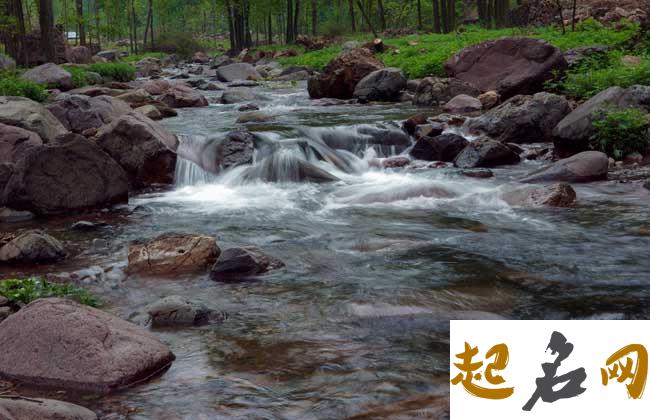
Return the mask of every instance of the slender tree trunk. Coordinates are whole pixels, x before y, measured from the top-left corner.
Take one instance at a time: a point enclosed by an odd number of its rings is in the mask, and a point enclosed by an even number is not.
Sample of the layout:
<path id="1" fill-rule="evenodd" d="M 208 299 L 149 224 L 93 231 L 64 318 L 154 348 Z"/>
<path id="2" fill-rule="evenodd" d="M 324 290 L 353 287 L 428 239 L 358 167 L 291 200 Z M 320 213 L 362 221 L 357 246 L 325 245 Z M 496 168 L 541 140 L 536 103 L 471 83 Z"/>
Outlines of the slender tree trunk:
<path id="1" fill-rule="evenodd" d="M 146 46 L 147 40 L 149 34 L 150 26 L 152 23 L 152 0 L 148 0 L 148 9 L 147 13 L 146 24 L 143 39 L 143 45 Z"/>
<path id="2" fill-rule="evenodd" d="M 46 61 L 52 63 L 56 62 L 56 55 L 54 39 L 54 22 L 52 0 L 39 0 L 39 22 L 41 33 L 41 45 Z"/>
<path id="3" fill-rule="evenodd" d="M 273 44 L 273 39 L 272 20 L 272 15 L 270 12 L 268 15 L 268 21 L 267 44 Z"/>
<path id="4" fill-rule="evenodd" d="M 301 0 L 294 0 L 295 2 L 295 9 L 293 19 L 294 17 L 293 30 L 293 35 L 292 39 L 295 41 L 299 32 L 300 1 Z"/>
<path id="5" fill-rule="evenodd" d="M 576 18 L 576 12 L 577 4 L 577 0 L 573 0 L 572 11 L 572 31 L 575 32 Z"/>
<path id="6" fill-rule="evenodd" d="M 560 0 L 556 0 L 556 4 L 558 8 L 560 21 L 562 30 L 562 33 L 565 34 L 566 32 L 566 30 L 564 22 L 563 11 L 563 7 Z"/>
<path id="7" fill-rule="evenodd" d="M 418 30 L 422 30 L 422 13 L 421 0 L 417 0 L 417 28 Z"/>
<path id="8" fill-rule="evenodd" d="M 448 21 L 447 4 L 447 0 L 440 0 L 440 11 L 441 29 L 442 33 L 447 33 L 449 32 L 448 27 Z"/>
<path id="9" fill-rule="evenodd" d="M 312 35 L 315 36 L 317 35 L 318 13 L 317 6 L 317 0 L 311 0 L 311 17 Z"/>
<path id="10" fill-rule="evenodd" d="M 285 37 L 287 45 L 294 42 L 293 36 L 294 32 L 293 27 L 294 23 L 293 12 L 294 11 L 293 4 L 293 0 L 287 0 L 286 5 L 287 3 L 286 35 Z"/>
<path id="11" fill-rule="evenodd" d="M 379 16 L 380 20 L 380 27 L 381 31 L 385 31 L 386 29 L 386 20 L 385 11 L 384 7 L 383 0 L 377 0 Z"/>
<path id="12" fill-rule="evenodd" d="M 133 36 L 134 48 L 135 54 L 138 54 L 137 35 L 137 28 L 136 24 L 137 20 L 136 19 L 135 4 L 135 0 L 131 0 L 131 12 L 133 24 Z"/>
<path id="13" fill-rule="evenodd" d="M 357 4 L 367 25 L 370 30 L 373 34 L 375 38 L 379 38 L 378 34 L 372 25 L 368 15 L 364 9 L 362 4 L 360 0 L 357 0 Z"/>
<path id="14" fill-rule="evenodd" d="M 230 48 L 232 51 L 236 51 L 236 44 L 234 27 L 233 10 L 230 0 L 226 0 L 225 3 L 228 27 L 229 32 Z"/>
<path id="15" fill-rule="evenodd" d="M 456 5 L 455 0 L 447 0 L 447 32 L 453 32 L 456 28 Z"/>
<path id="16" fill-rule="evenodd" d="M 354 7 L 353 0 L 348 0 L 348 11 L 350 19 L 352 32 L 356 32 L 356 21 Z"/>
<path id="17" fill-rule="evenodd" d="M 86 36 L 84 19 L 83 4 L 83 0 L 76 0 L 76 9 L 78 24 L 78 36 L 80 45 L 86 45 Z"/>
<path id="18" fill-rule="evenodd" d="M 487 27 L 490 28 L 493 26 L 494 8 L 494 1 L 496 0 L 487 0 L 486 16 L 487 18 Z"/>

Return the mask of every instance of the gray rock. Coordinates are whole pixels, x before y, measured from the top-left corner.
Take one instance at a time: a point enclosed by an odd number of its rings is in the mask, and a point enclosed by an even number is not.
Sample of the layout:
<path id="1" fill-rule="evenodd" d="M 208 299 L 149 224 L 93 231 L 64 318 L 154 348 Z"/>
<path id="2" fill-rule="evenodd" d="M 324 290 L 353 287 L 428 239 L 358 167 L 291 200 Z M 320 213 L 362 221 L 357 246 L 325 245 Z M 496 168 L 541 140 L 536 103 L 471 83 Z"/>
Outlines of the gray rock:
<path id="1" fill-rule="evenodd" d="M 401 91 L 405 89 L 407 81 L 400 69 L 394 68 L 384 68 L 370 73 L 359 81 L 354 90 L 353 96 L 362 101 L 395 101 L 399 95 Z"/>
<path id="2" fill-rule="evenodd" d="M 526 176 L 522 181 L 531 183 L 544 182 L 569 182 L 574 183 L 598 181 L 607 179 L 609 160 L 605 153 L 593 151 L 588 151 L 577 154 L 565 159 L 560 160 L 533 172 Z"/>
<path id="3" fill-rule="evenodd" d="M 236 122 L 241 124 L 258 123 L 263 123 L 272 121 L 275 119 L 275 115 L 260 111 L 252 111 L 250 112 L 245 112 L 239 116 Z"/>
<path id="4" fill-rule="evenodd" d="M 476 87 L 471 84 L 455 78 L 448 78 L 428 77 L 421 80 L 415 92 L 415 97 L 413 101 L 414 105 L 428 107 L 441 105 L 449 101 L 458 95 L 462 94 L 474 97 L 478 96 L 481 92 Z"/>
<path id="5" fill-rule="evenodd" d="M 1 248 L 0 249 L 0 261 L 6 263 L 16 263 L 41 264 L 55 262 L 64 259 L 66 255 L 63 245 L 56 239 L 40 231 L 28 231 L 18 236 Z"/>
<path id="6" fill-rule="evenodd" d="M 192 302 L 182 297 L 173 295 L 166 297 L 146 306 L 144 310 L 149 317 L 151 325 L 155 327 L 195 326 L 204 324 L 208 322 L 213 311 L 209 309 L 204 305 Z"/>
<path id="7" fill-rule="evenodd" d="M 2 54 L 0 54 L 0 71 L 15 70 L 16 68 L 16 62 L 10 57 L 6 55 Z"/>
<path id="8" fill-rule="evenodd" d="M 20 97 L 0 96 L 0 123 L 19 127 L 37 133 L 44 142 L 49 142 L 58 136 L 67 133 L 66 129 L 53 114 L 40 104 L 27 98 Z"/>
<path id="9" fill-rule="evenodd" d="M 209 106 L 206 98 L 198 92 L 191 88 L 181 83 L 176 83 L 161 96 L 160 100 L 167 105 L 172 108 L 200 107 Z"/>
<path id="10" fill-rule="evenodd" d="M 456 157 L 469 143 L 466 139 L 461 136 L 454 134 L 443 134 L 435 137 L 421 137 L 415 144 L 410 153 L 415 159 L 430 161 L 434 161 L 453 162 Z"/>
<path id="11" fill-rule="evenodd" d="M 16 127 L 0 123 L 0 162 L 15 163 L 24 157 L 26 152 L 31 148 L 35 146 L 39 146 L 43 144 L 41 138 L 36 133 Z"/>
<path id="12" fill-rule="evenodd" d="M 516 207 L 534 208 L 543 207 L 573 207 L 576 203 L 576 192 L 569 184 L 563 183 L 539 186 L 527 186 L 515 188 L 502 194 L 500 198 L 511 206 Z"/>
<path id="13" fill-rule="evenodd" d="M 103 96 L 90 97 L 82 95 L 64 95 L 62 98 L 47 106 L 47 109 L 69 130 L 81 134 L 86 130 L 93 128 L 98 129 L 106 124 L 110 123 L 125 114 L 131 112 L 131 108 L 129 104 L 118 98 L 102 95 Z"/>
<path id="14" fill-rule="evenodd" d="M 282 261 L 265 253 L 259 248 L 252 246 L 246 246 L 248 247 L 232 248 L 224 250 L 211 270 L 211 279 L 219 281 L 233 281 L 263 275 L 275 270 L 282 269 L 285 265 Z"/>
<path id="15" fill-rule="evenodd" d="M 25 79 L 41 84 L 49 88 L 56 88 L 64 91 L 72 89 L 73 87 L 71 74 L 62 68 L 52 63 L 47 63 L 31 69 L 25 72 L 22 77 Z"/>
<path id="16" fill-rule="evenodd" d="M 91 49 L 85 46 L 80 45 L 78 46 L 66 47 L 66 58 L 69 62 L 77 64 L 88 64 L 92 63 L 92 54 Z"/>
<path id="17" fill-rule="evenodd" d="M 97 415 L 92 411 L 80 406 L 66 402 L 48 399 L 15 397 L 8 396 L 0 399 L 0 418 L 7 420 L 97 420 Z"/>
<path id="18" fill-rule="evenodd" d="M 474 97 L 465 94 L 461 94 L 456 96 L 446 103 L 443 107 L 443 112 L 454 113 L 468 113 L 480 111 L 482 108 L 482 104 L 480 100 Z"/>
<path id="19" fill-rule="evenodd" d="M 141 77 L 147 77 L 156 76 L 160 75 L 162 69 L 162 65 L 161 60 L 156 58 L 150 57 L 146 57 L 135 63 L 137 71 Z"/>
<path id="20" fill-rule="evenodd" d="M 105 51 L 101 51 L 94 56 L 99 57 L 105 60 L 110 62 L 117 61 L 119 58 L 119 51 L 113 50 L 103 50 Z"/>
<path id="21" fill-rule="evenodd" d="M 264 99 L 260 95 L 256 94 L 253 89 L 249 88 L 241 87 L 235 87 L 231 88 L 228 88 L 223 94 L 220 101 L 224 104 L 231 104 L 245 102 L 249 102 Z"/>
<path id="22" fill-rule="evenodd" d="M 468 144 L 458 155 L 454 161 L 455 166 L 461 168 L 468 168 L 483 167 L 487 168 L 503 165 L 517 164 L 520 160 L 519 155 L 506 145 L 498 141 L 487 138 L 478 139 Z"/>
<path id="23" fill-rule="evenodd" d="M 221 82 L 233 82 L 239 80 L 259 80 L 261 77 L 252 65 L 248 63 L 236 63 L 234 64 L 224 65 L 217 68 L 217 76 Z"/>
<path id="24" fill-rule="evenodd" d="M 0 325 L 0 340 L 3 344 L 3 350 L 0 354 L 0 378 L 28 386 L 104 394 L 141 382 L 166 369 L 175 358 L 168 348 L 150 333 L 135 325 L 99 310 L 64 299 L 50 298 L 34 301 L 4 321 Z"/>

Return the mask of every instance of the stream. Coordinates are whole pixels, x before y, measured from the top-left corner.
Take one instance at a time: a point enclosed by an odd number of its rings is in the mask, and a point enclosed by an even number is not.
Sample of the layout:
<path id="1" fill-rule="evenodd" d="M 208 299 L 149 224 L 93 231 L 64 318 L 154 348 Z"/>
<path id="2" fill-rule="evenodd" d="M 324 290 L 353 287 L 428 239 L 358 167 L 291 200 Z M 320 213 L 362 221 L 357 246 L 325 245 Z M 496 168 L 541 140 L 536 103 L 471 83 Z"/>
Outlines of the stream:
<path id="1" fill-rule="evenodd" d="M 462 176 L 456 168 L 379 169 L 376 160 L 401 151 L 362 143 L 353 151 L 337 152 L 324 146 L 323 137 L 357 136 L 369 128 L 399 129 L 399 123 L 418 111 L 409 104 L 321 106 L 309 100 L 304 82 L 295 85 L 268 82 L 252 89 L 266 98 L 257 102 L 262 111 L 276 115 L 275 121 L 250 126 L 261 140 L 283 144 L 270 165 L 283 182 L 265 182 L 260 154 L 252 167 L 239 167 L 218 176 L 206 172 L 187 160 L 178 159 L 175 188 L 135 196 L 118 215 L 96 215 L 111 225 L 98 232 L 68 232 L 72 217 L 48 222 L 47 229 L 80 248 L 76 259 L 39 271 L 68 273 L 105 299 L 107 311 L 127 318 L 148 303 L 169 295 L 180 295 L 222 312 L 222 321 L 202 327 L 154 330 L 178 357 L 166 374 L 121 393 L 81 402 L 116 419 L 330 419 L 350 417 L 409 398 L 439 396 L 442 405 L 447 405 L 449 319 L 650 319 L 650 236 L 641 232 L 650 225 L 649 193 L 631 184 L 608 181 L 574 186 L 580 205 L 569 209 L 513 209 L 499 198 L 499 193 L 517 185 L 516 179 L 542 164 L 534 161 L 494 169 L 495 178 L 478 179 Z M 226 283 L 213 282 L 207 274 L 170 278 L 137 278 L 124 276 L 128 243 L 135 239 L 149 239 L 171 230 L 215 236 L 221 249 L 252 244 L 283 260 L 288 268 L 250 282 Z M 236 129 L 239 105 L 212 104 L 204 108 L 179 109 L 179 116 L 161 122 L 187 144 Z M 336 183 L 293 183 L 296 159 L 304 159 L 339 179 Z M 337 159 L 319 159 L 312 152 L 320 147 Z M 220 92 L 203 92 L 209 99 Z"/>

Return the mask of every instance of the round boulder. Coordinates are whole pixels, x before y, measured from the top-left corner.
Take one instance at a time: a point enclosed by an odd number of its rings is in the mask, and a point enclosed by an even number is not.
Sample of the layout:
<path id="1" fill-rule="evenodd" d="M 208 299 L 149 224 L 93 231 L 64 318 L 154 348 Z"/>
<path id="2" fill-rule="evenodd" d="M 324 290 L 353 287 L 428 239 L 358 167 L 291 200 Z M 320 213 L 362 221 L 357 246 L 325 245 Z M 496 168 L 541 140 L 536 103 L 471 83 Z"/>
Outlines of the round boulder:
<path id="1" fill-rule="evenodd" d="M 7 420 L 97 420 L 97 415 L 92 411 L 77 405 L 61 401 L 47 399 L 25 398 L 0 398 L 0 418 Z"/>
<path id="2" fill-rule="evenodd" d="M 265 253 L 259 248 L 251 246 L 246 247 L 232 248 L 224 250 L 211 270 L 211 279 L 219 281 L 230 281 L 263 275 L 275 270 L 283 268 L 285 265 L 281 260 Z"/>
<path id="3" fill-rule="evenodd" d="M 372 72 L 360 80 L 354 90 L 353 96 L 363 102 L 370 101 L 395 101 L 398 97 L 401 91 L 405 89 L 407 81 L 400 69 L 394 68 L 387 68 L 378 70 Z"/>
<path id="4" fill-rule="evenodd" d="M 469 143 L 458 155 L 453 162 L 455 166 L 461 168 L 469 168 L 482 167 L 486 168 L 504 165 L 517 164 L 520 160 L 519 155 L 506 145 L 498 141 L 487 138 L 482 138 Z"/>
<path id="5" fill-rule="evenodd" d="M 454 113 L 470 113 L 480 111 L 482 108 L 482 104 L 480 100 L 474 97 L 465 94 L 461 94 L 456 96 L 446 103 L 443 107 L 443 112 Z"/>
<path id="6" fill-rule="evenodd" d="M 469 143 L 466 139 L 458 135 L 449 133 L 433 137 L 421 137 L 415 144 L 410 153 L 415 159 L 430 161 L 434 161 L 453 162 L 456 157 Z"/>
<path id="7" fill-rule="evenodd" d="M 27 150 L 32 147 L 42 145 L 43 143 L 40 137 L 36 133 L 16 127 L 0 123 L 0 162 L 5 162 L 14 163 L 23 158 Z"/>
<path id="8" fill-rule="evenodd" d="M 160 99 L 161 101 L 170 107 L 174 108 L 201 107 L 208 106 L 208 102 L 205 97 L 193 89 L 181 83 L 177 83 L 166 91 L 164 93 Z"/>
<path id="9" fill-rule="evenodd" d="M 573 207 L 576 203 L 576 192 L 569 184 L 565 183 L 539 186 L 525 186 L 506 192 L 501 195 L 501 199 L 511 206 L 516 207 L 534 208 L 541 207 Z"/>
<path id="10" fill-rule="evenodd" d="M 40 231 L 28 231 L 18 236 L 0 248 L 0 261 L 7 263 L 18 263 L 41 264 L 54 262 L 65 258 L 66 254 L 64 247 L 58 240 Z"/>
<path id="11" fill-rule="evenodd" d="M 598 181 L 607 179 L 609 164 L 609 159 L 605 153 L 594 151 L 587 151 L 572 156 L 553 163 L 529 174 L 521 181 L 530 183 L 543 182 L 574 182 L 576 183 Z"/>
<path id="12" fill-rule="evenodd" d="M 368 49 L 361 48 L 345 51 L 326 65 L 322 72 L 311 77 L 308 82 L 308 90 L 311 98 L 316 99 L 325 97 L 330 98 L 349 99 L 353 97 L 355 88 L 359 81 L 372 72 L 383 68 L 384 64 L 376 58 Z"/>
<path id="13" fill-rule="evenodd" d="M 59 96 L 63 98 L 47 106 L 47 109 L 69 130 L 80 134 L 91 128 L 98 129 L 104 125 L 110 123 L 121 116 L 131 111 L 131 107 L 125 102 L 119 99 L 104 95 L 93 97 L 82 95 L 69 95 L 65 94 Z"/>
<path id="14" fill-rule="evenodd" d="M 427 77 L 421 80 L 416 89 L 413 101 L 414 105 L 428 107 L 441 105 L 448 102 L 459 95 L 467 95 L 471 97 L 477 97 L 481 92 L 475 86 L 471 84 L 458 79 L 452 78 Z"/>
<path id="15" fill-rule="evenodd" d="M 53 63 L 47 63 L 31 69 L 25 72 L 22 77 L 27 80 L 31 80 L 32 81 L 50 88 L 62 89 L 63 91 L 73 89 L 72 75 L 67 71 Z"/>
<path id="16" fill-rule="evenodd" d="M 0 96 L 0 123 L 18 127 L 37 133 L 45 143 L 51 141 L 58 136 L 67 133 L 66 129 L 56 117 L 42 105 L 30 99 L 21 97 Z"/>
<path id="17" fill-rule="evenodd" d="M 233 63 L 235 64 L 224 65 L 217 68 L 216 73 L 219 80 L 223 82 L 232 82 L 244 80 L 258 80 L 262 78 L 252 65 L 248 63 Z"/>

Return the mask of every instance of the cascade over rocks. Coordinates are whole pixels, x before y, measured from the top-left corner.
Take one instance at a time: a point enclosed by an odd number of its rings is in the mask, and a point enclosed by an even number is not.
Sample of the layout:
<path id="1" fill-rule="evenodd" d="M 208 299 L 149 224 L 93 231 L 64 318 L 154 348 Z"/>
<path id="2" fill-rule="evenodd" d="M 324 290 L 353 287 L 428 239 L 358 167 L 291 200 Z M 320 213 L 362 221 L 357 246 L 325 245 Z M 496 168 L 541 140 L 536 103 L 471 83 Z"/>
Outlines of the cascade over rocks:
<path id="1" fill-rule="evenodd" d="M 431 161 L 453 162 L 456 157 L 469 143 L 466 139 L 458 135 L 449 133 L 436 136 L 437 137 L 421 137 L 415 144 L 410 153 L 415 159 Z"/>
<path id="2" fill-rule="evenodd" d="M 248 63 L 235 63 L 233 64 L 219 66 L 216 70 L 217 78 L 222 82 L 232 82 L 246 80 L 257 80 L 262 79 L 260 75 L 255 68 L 255 67 Z"/>
<path id="3" fill-rule="evenodd" d="M 252 163 L 254 151 L 254 138 L 252 134 L 245 130 L 237 130 L 228 133 L 222 136 L 211 138 L 199 143 L 186 147 L 182 145 L 178 152 L 183 158 L 190 160 L 209 172 L 217 174 L 225 170 L 238 166 Z"/>
<path id="4" fill-rule="evenodd" d="M 381 153 L 400 153 L 412 145 L 411 139 L 402 131 L 397 129 L 381 128 L 363 125 L 364 126 L 357 126 L 355 130 L 324 130 L 320 133 L 320 137 L 327 146 L 333 149 L 340 149 L 350 151 L 354 153 L 362 151 L 370 146 L 374 146 Z"/>
<path id="5" fill-rule="evenodd" d="M 474 85 L 484 92 L 494 90 L 505 99 L 520 94 L 533 94 L 542 90 L 544 82 L 552 77 L 555 71 L 562 71 L 568 66 L 561 50 L 542 40 L 523 37 L 507 37 L 496 40 L 483 42 L 463 49 L 448 61 L 445 66 L 450 77 L 454 77 Z"/>
<path id="6" fill-rule="evenodd" d="M 72 75 L 67 71 L 53 63 L 47 63 L 31 69 L 25 72 L 22 77 L 25 79 L 41 84 L 49 88 L 53 88 L 60 89 L 64 91 L 69 90 L 73 88 Z"/>
<path id="7" fill-rule="evenodd" d="M 598 181 L 607 179 L 609 160 L 605 153 L 594 151 L 586 151 L 555 162 L 538 170 L 534 171 L 525 177 L 522 182 L 536 183 L 539 182 L 569 182 L 574 183 Z"/>
<path id="8" fill-rule="evenodd" d="M 24 158 L 16 164 L 4 190 L 4 199 L 7 206 L 17 210 L 27 210 L 39 215 L 59 214 L 105 207 L 128 201 L 128 184 L 125 172 L 112 158 L 93 143 L 78 135 L 70 134 L 54 141 L 50 144 L 32 147 L 25 153 Z"/>
<path id="9" fill-rule="evenodd" d="M 361 101 L 395 101 L 398 97 L 401 91 L 405 89 L 407 81 L 400 69 L 394 68 L 386 68 L 374 71 L 367 75 L 359 81 L 354 90 L 353 96 L 357 98 Z"/>
<path id="10" fill-rule="evenodd" d="M 518 95 L 478 117 L 467 121 L 465 127 L 475 134 L 483 134 L 505 143 L 524 143 L 551 142 L 553 138 L 553 131 L 558 122 L 571 112 L 570 105 L 564 97 L 549 93 L 542 92 L 531 96 Z"/>
<path id="11" fill-rule="evenodd" d="M 508 146 L 498 141 L 487 138 L 481 138 L 469 143 L 458 155 L 454 161 L 455 166 L 461 168 L 472 168 L 479 167 L 488 168 L 503 165 L 507 165 L 519 163 L 520 159 L 519 155 Z"/>
<path id="12" fill-rule="evenodd" d="M 314 99 L 327 98 L 349 99 L 353 97 L 354 91 L 359 81 L 374 71 L 384 68 L 384 64 L 380 61 L 368 50 L 363 48 L 346 51 L 328 63 L 321 73 L 311 77 L 308 82 L 308 89 L 310 97 Z"/>
<path id="13" fill-rule="evenodd" d="M 45 143 L 51 141 L 56 137 L 66 133 L 66 129 L 53 114 L 40 104 L 27 98 L 7 96 L 0 96 L 0 123 L 18 127 L 37 133 Z"/>
<path id="14" fill-rule="evenodd" d="M 209 236 L 179 233 L 166 233 L 146 243 L 137 241 L 130 244 L 128 255 L 128 272 L 132 274 L 159 274 L 168 275 L 197 272 L 214 264 L 221 252 L 214 238 Z"/>
<path id="15" fill-rule="evenodd" d="M 176 357 L 155 337 L 139 327 L 102 311 L 64 299 L 48 298 L 32 302 L 0 324 L 0 340 L 3 344 L 3 350 L 0 354 L 0 378 L 28 386 L 52 388 L 65 390 L 106 394 L 134 384 L 166 369 Z"/>
<path id="16" fill-rule="evenodd" d="M 324 183 L 340 181 L 337 177 L 301 158 L 283 152 L 283 150 L 280 150 L 263 160 L 259 163 L 247 169 L 242 175 L 242 179 L 249 181 L 258 180 L 266 182 L 301 182 Z"/>
<path id="17" fill-rule="evenodd" d="M 4 162 L 13 163 L 19 161 L 25 154 L 28 149 L 35 146 L 39 146 L 43 144 L 41 138 L 36 133 L 16 127 L 0 123 L 0 162 Z"/>
<path id="18" fill-rule="evenodd" d="M 28 231 L 18 236 L 0 248 L 0 262 L 8 263 L 41 264 L 55 262 L 65 258 L 66 252 L 62 244 L 56 239 L 40 231 Z"/>
<path id="19" fill-rule="evenodd" d="M 4 420 L 97 420 L 97 415 L 92 411 L 80 406 L 66 402 L 48 399 L 22 398 L 0 398 L 0 417 Z"/>
<path id="20" fill-rule="evenodd" d="M 247 247 L 230 248 L 223 251 L 217 261 L 212 268 L 210 274 L 212 279 L 218 281 L 234 281 L 262 275 L 285 267 L 285 264 L 279 259 L 265 253 L 260 249 L 254 246 L 245 246 Z"/>
<path id="21" fill-rule="evenodd" d="M 138 112 L 132 112 L 122 116 L 118 119 L 100 129 L 97 135 L 97 144 L 111 156 L 126 171 L 132 188 L 140 188 L 155 184 L 173 184 L 176 161 L 176 152 L 178 145 L 178 139 L 163 127 Z"/>
<path id="22" fill-rule="evenodd" d="M 181 83 L 175 83 L 172 87 L 165 91 L 160 99 L 161 101 L 170 107 L 174 108 L 197 107 L 201 107 L 208 106 L 208 102 L 206 98 L 198 92 L 188 86 Z"/>
<path id="23" fill-rule="evenodd" d="M 516 207 L 536 208 L 537 207 L 573 207 L 576 203 L 576 192 L 569 184 L 565 183 L 537 186 L 528 186 L 520 187 L 502 194 L 500 198 L 511 206 Z"/>
<path id="24" fill-rule="evenodd" d="M 595 133 L 592 123 L 610 109 L 620 109 L 635 108 L 650 112 L 650 86 L 635 85 L 627 89 L 616 87 L 611 87 L 601 92 L 582 104 L 558 123 L 553 132 L 555 150 L 558 155 L 562 157 L 587 150 L 589 146 L 589 140 Z"/>
<path id="25" fill-rule="evenodd" d="M 90 97 L 82 95 L 69 95 L 65 94 L 59 96 L 63 98 L 47 106 L 48 110 L 69 130 L 80 134 L 91 128 L 98 129 L 104 125 L 110 123 L 121 116 L 131 111 L 131 107 L 125 102 L 119 99 L 103 95 L 102 96 Z"/>
<path id="26" fill-rule="evenodd" d="M 479 89 L 472 84 L 456 78 L 426 77 L 420 81 L 415 92 L 415 96 L 413 100 L 414 105 L 418 106 L 429 107 L 441 105 L 448 102 L 455 97 L 461 94 L 476 97 L 481 93 Z"/>

